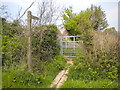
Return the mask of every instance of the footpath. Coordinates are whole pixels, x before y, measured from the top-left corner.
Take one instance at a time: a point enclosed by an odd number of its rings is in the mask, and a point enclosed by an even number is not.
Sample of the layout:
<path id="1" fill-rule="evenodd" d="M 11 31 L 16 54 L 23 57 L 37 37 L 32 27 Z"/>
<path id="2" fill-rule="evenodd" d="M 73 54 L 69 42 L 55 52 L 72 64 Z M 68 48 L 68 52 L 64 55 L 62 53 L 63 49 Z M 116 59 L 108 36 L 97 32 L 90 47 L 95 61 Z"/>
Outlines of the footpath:
<path id="1" fill-rule="evenodd" d="M 50 86 L 50 88 L 53 88 L 54 86 L 56 89 L 56 90 L 62 86 L 63 84 L 67 79 L 68 78 L 67 75 L 69 72 L 70 68 L 67 68 L 65 71 L 65 69 L 59 72 L 57 76 L 56 76 L 54 80 Z M 70 58 L 65 58 L 68 60 L 67 63 L 68 64 L 70 64 L 70 66 L 73 65 L 73 60 Z M 56 87 L 55 87 L 55 86 L 56 86 Z"/>

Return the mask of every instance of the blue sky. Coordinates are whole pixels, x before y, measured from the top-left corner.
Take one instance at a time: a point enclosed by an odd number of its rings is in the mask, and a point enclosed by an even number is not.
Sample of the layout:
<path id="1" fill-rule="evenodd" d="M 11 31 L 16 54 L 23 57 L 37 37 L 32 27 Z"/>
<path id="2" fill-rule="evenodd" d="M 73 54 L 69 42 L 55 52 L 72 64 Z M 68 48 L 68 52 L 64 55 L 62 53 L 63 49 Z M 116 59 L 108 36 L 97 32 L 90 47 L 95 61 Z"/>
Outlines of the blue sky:
<path id="1" fill-rule="evenodd" d="M 66 7 L 71 6 L 73 7 L 73 11 L 76 13 L 78 13 L 82 10 L 86 10 L 85 9 L 91 6 L 91 4 L 98 5 L 96 6 L 100 5 L 101 5 L 101 6 L 103 10 L 104 12 L 105 10 L 107 20 L 108 20 L 109 27 L 115 27 L 118 31 L 118 1 L 120 0 L 55 0 L 56 3 L 60 5 L 64 5 Z M 8 6 L 8 10 L 11 15 L 12 18 L 13 16 L 13 19 L 17 17 L 17 14 L 21 7 L 22 7 L 22 9 L 21 13 L 23 13 L 26 8 L 30 6 L 29 5 L 34 1 L 36 1 L 35 3 L 30 9 L 33 13 L 35 15 L 37 11 L 37 2 L 39 2 L 42 0 L 0 0 L 0 4 L 3 4 Z M 23 17 L 26 18 L 26 15 Z M 60 20 L 59 25 L 61 22 Z"/>

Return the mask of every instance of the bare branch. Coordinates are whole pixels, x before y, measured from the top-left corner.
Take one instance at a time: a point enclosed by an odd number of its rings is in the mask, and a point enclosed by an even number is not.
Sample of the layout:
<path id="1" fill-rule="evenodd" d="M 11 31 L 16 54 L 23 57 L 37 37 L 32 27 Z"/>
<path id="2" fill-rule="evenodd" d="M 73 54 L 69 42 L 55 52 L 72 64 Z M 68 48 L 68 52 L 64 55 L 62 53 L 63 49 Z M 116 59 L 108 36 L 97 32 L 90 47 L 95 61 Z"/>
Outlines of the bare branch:
<path id="1" fill-rule="evenodd" d="M 38 13 L 39 21 L 39 25 L 47 25 L 54 24 L 58 19 L 61 15 L 62 9 L 60 5 L 56 5 L 58 4 L 56 3 L 52 0 L 47 0 L 49 1 L 42 1 L 42 3 L 38 3 Z"/>
<path id="2" fill-rule="evenodd" d="M 22 7 L 21 7 L 18 12 L 17 19 L 16 19 L 17 21 L 20 16 L 21 14 Z"/>
<path id="3" fill-rule="evenodd" d="M 20 17 L 18 20 L 20 20 L 25 14 L 30 7 L 31 9 L 31 7 L 34 3 L 33 1 L 30 5 L 24 12 Z"/>

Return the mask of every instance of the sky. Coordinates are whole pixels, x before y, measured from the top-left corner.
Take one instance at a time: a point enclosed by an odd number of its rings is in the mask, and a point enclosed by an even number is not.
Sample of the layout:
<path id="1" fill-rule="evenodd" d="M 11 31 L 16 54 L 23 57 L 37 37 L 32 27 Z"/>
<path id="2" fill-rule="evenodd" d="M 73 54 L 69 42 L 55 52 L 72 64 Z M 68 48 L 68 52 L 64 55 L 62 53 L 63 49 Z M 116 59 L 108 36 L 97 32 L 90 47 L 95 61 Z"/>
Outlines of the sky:
<path id="1" fill-rule="evenodd" d="M 91 4 L 99 6 L 100 4 L 103 11 L 105 11 L 106 17 L 110 28 L 111 27 L 115 27 L 117 31 L 118 29 L 118 4 L 119 0 L 55 0 L 55 1 L 58 5 L 62 5 L 66 7 L 72 6 L 73 7 L 73 11 L 74 13 L 78 13 L 82 10 L 84 10 L 91 6 Z M 35 1 L 34 5 L 28 10 L 31 10 L 34 16 L 35 15 L 36 15 L 37 10 L 38 6 L 37 8 L 37 2 L 41 2 L 41 0 L 0 0 L 0 5 L 5 4 L 3 5 L 7 5 L 8 10 L 10 14 L 13 18 L 13 19 L 17 17 L 18 13 L 19 10 L 21 9 L 21 13 L 23 13 L 26 8 L 29 7 L 30 4 L 34 1 Z M 61 22 L 60 20 L 59 25 Z M 24 15 L 26 16 L 28 15 Z M 25 18 L 27 17 L 23 17 Z M 22 10 L 21 8 L 22 7 Z"/>

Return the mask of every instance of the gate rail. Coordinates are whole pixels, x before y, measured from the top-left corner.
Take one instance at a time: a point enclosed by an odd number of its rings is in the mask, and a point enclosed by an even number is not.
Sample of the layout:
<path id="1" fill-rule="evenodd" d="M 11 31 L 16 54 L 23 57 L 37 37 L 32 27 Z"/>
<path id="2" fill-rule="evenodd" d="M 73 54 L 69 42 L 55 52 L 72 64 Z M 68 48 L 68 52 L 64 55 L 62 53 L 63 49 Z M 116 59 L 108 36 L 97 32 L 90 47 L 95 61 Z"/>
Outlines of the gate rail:
<path id="1" fill-rule="evenodd" d="M 78 47 L 79 49 L 79 43 L 83 41 L 80 41 L 80 36 L 59 36 L 58 39 L 59 37 L 60 51 L 60 55 L 62 55 L 66 57 L 76 57 L 76 54 L 79 53 Z"/>

